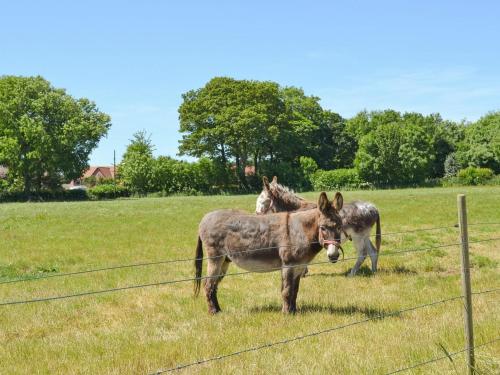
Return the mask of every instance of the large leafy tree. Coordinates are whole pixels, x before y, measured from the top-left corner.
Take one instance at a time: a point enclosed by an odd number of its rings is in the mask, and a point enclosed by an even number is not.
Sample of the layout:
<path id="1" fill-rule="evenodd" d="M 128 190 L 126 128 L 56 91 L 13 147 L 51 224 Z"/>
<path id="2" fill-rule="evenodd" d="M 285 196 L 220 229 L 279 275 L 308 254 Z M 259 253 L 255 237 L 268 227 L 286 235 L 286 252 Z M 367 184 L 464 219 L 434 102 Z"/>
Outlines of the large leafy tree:
<path id="1" fill-rule="evenodd" d="M 153 157 L 154 146 L 153 145 L 150 138 L 145 131 L 139 131 L 134 134 L 123 156 L 122 161 L 119 166 L 119 174 L 121 179 L 128 188 L 140 195 L 144 195 L 151 190 L 153 186 L 155 161 Z"/>
<path id="2" fill-rule="evenodd" d="M 279 97 L 278 85 L 274 83 L 239 80 L 223 77 L 219 77 L 211 80 L 201 89 L 189 91 L 183 95 L 183 102 L 179 109 L 180 131 L 184 133 L 179 147 L 180 153 L 197 157 L 206 156 L 223 164 L 234 160 L 236 167 L 236 171 L 241 183 L 245 186 L 244 171 L 245 166 L 252 155 L 256 164 L 262 156 L 263 149 L 273 149 L 273 141 L 276 137 L 282 103 Z"/>
<path id="3" fill-rule="evenodd" d="M 27 195 L 34 191 L 38 191 L 44 186 L 55 188 L 63 181 L 78 178 L 87 167 L 89 154 L 97 145 L 100 139 L 106 135 L 111 124 L 109 116 L 99 111 L 94 103 L 84 98 L 76 99 L 67 94 L 64 89 L 56 89 L 46 80 L 40 77 L 1 76 L 0 81 L 0 164 L 8 166 L 10 179 L 20 181 Z"/>
<path id="4" fill-rule="evenodd" d="M 337 147 L 332 142 L 339 130 L 340 116 L 323 110 L 319 103 L 319 98 L 305 95 L 302 89 L 291 87 L 281 87 L 273 82 L 262 82 L 219 77 L 211 80 L 201 89 L 189 91 L 183 95 L 183 102 L 179 109 L 180 119 L 180 130 L 183 135 L 180 145 L 180 153 L 197 157 L 206 156 L 217 163 L 226 164 L 234 164 L 241 185 L 245 185 L 244 168 L 247 164 L 254 164 L 257 174 L 262 172 L 270 174 L 280 171 L 282 175 L 296 176 L 292 171 L 299 166 L 299 156 L 312 157 L 323 168 L 332 167 L 333 157 Z"/>
<path id="5" fill-rule="evenodd" d="M 356 139 L 352 134 L 348 132 L 345 120 L 340 115 L 326 110 L 324 114 L 328 130 L 328 135 L 320 152 L 321 155 L 325 155 L 328 159 L 323 161 L 319 156 L 318 158 L 324 169 L 352 168 L 355 156 L 358 145 Z"/>
<path id="6" fill-rule="evenodd" d="M 385 124 L 368 133 L 360 139 L 359 149 L 356 154 L 355 165 L 360 175 L 364 180 L 381 185 L 388 184 L 397 184 L 401 182 L 401 167 L 398 160 L 399 156 L 399 148 L 402 142 L 402 135 L 401 128 L 395 124 Z"/>
<path id="7" fill-rule="evenodd" d="M 465 136 L 463 140 L 459 145 L 457 153 L 457 157 L 462 166 L 468 166 L 485 167 L 490 168 L 496 173 L 500 173 L 500 112 L 493 112 L 484 116 L 474 123 L 465 128 Z"/>
<path id="8" fill-rule="evenodd" d="M 346 121 L 346 131 L 359 142 L 363 136 L 367 135 L 381 125 L 401 122 L 401 115 L 399 112 L 389 109 L 380 111 L 373 111 L 369 112 L 365 110 L 358 113 L 358 114 Z"/>
<path id="9" fill-rule="evenodd" d="M 356 155 L 355 164 L 361 177 L 367 181 L 380 185 L 398 185 L 422 182 L 430 175 L 430 166 L 434 159 L 434 155 L 432 151 L 432 138 L 423 127 L 415 124 L 389 123 L 380 126 L 361 138 L 359 149 Z"/>

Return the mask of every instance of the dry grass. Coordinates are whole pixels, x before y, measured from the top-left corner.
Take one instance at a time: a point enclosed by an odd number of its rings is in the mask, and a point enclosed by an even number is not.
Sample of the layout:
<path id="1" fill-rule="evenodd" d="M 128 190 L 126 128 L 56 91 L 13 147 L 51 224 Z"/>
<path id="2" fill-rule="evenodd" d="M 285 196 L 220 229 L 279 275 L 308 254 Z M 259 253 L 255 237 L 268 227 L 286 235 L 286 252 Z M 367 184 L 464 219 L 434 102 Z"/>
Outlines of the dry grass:
<path id="1" fill-rule="evenodd" d="M 224 311 L 216 317 L 207 316 L 204 298 L 193 299 L 191 282 L 50 302 L 0 307 L 0 373 L 55 373 L 108 374 L 147 373 L 195 360 L 332 327 L 460 294 L 460 259 L 458 246 L 398 256 L 387 256 L 396 250 L 457 242 L 457 229 L 383 236 L 379 275 L 372 276 L 366 267 L 355 279 L 344 277 L 352 263 L 312 266 L 308 277 L 302 281 L 298 301 L 300 312 L 293 317 L 280 314 L 279 273 L 227 277 L 221 285 L 218 296 Z M 96 267 L 154 260 L 193 257 L 198 222 L 207 211 L 224 207 L 254 209 L 255 196 L 181 197 L 101 202 L 27 204 L 0 205 L 0 281 L 47 272 L 67 272 Z M 457 300 L 443 304 L 369 322 L 330 333 L 188 369 L 184 373 L 326 373 L 381 374 L 444 354 L 441 345 L 451 352 L 462 350 L 464 343 L 461 303 Z M 500 188 L 469 188 L 465 189 L 417 189 L 345 193 L 345 200 L 362 199 L 373 201 L 381 211 L 383 233 L 456 224 L 456 193 L 467 193 L 469 222 L 500 222 Z M 6 301 L 64 294 L 193 276 L 192 263 L 117 270 L 85 275 L 0 285 L 0 301 Z M 500 256 L 499 241 L 471 245 L 473 291 L 500 287 L 498 267 Z M 498 337 L 500 322 L 499 292 L 473 297 L 476 344 Z M 477 350 L 478 368 L 483 375 L 500 373 L 500 341 Z M 413 374 L 445 374 L 464 373 L 464 355 L 460 354 L 452 361 L 444 360 L 413 370 Z M 470 226 L 470 240 L 500 237 L 500 225 Z M 347 245 L 346 258 L 354 255 L 352 245 Z M 316 199 L 318 193 L 307 193 L 305 198 Z M 315 260 L 326 260 L 322 252 Z M 238 272 L 233 265 L 228 272 Z"/>

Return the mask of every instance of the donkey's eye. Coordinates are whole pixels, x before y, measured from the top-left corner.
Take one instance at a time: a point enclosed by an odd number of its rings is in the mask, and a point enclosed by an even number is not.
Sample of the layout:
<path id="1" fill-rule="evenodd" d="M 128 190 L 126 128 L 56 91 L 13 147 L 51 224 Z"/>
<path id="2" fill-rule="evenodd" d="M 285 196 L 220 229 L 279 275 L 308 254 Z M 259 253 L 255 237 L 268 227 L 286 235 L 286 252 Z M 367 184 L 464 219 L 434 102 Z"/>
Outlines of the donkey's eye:
<path id="1" fill-rule="evenodd" d="M 319 226 L 320 230 L 325 231 L 326 230 L 325 226 L 320 226 L 320 228 Z"/>

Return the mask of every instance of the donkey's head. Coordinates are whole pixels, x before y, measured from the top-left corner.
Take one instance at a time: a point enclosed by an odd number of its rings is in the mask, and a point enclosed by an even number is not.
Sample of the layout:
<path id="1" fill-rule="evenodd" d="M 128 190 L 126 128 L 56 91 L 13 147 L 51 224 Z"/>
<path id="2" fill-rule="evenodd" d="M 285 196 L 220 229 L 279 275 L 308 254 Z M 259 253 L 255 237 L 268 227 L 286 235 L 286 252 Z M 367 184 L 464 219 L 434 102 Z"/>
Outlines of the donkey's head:
<path id="1" fill-rule="evenodd" d="M 340 254 L 341 247 L 340 247 L 342 228 L 342 220 L 338 212 L 342 209 L 343 203 L 343 198 L 341 193 L 337 192 L 334 197 L 333 201 L 329 201 L 325 192 L 322 192 L 318 201 L 318 208 L 319 213 L 318 228 L 319 232 L 318 237 L 320 245 L 327 248 L 327 255 L 330 261 L 333 263 L 337 262 Z"/>
<path id="2" fill-rule="evenodd" d="M 265 175 L 263 178 L 263 189 L 260 195 L 258 196 L 256 204 L 256 214 L 265 214 L 269 212 L 269 211 L 273 211 L 273 202 L 270 184 L 267 177 Z"/>

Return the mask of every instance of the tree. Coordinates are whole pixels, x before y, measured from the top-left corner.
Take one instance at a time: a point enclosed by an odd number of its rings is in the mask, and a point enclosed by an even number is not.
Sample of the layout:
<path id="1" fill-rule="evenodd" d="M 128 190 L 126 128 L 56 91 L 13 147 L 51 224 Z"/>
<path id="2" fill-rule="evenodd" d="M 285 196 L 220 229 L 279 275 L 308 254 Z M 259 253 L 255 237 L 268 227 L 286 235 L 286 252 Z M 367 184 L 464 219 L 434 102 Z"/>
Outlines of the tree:
<path id="1" fill-rule="evenodd" d="M 368 134 L 376 129 L 381 125 L 401 122 L 401 114 L 398 112 L 391 109 L 387 109 L 382 111 L 373 111 L 369 112 L 365 110 L 360 112 L 355 116 L 346 122 L 346 131 L 359 142 L 363 136 Z"/>
<path id="2" fill-rule="evenodd" d="M 380 185 L 399 185 L 422 182 L 430 175 L 430 165 L 434 159 L 432 148 L 431 136 L 426 132 L 424 128 L 415 124 L 390 123 L 379 126 L 374 130 L 361 138 L 360 145 L 356 155 L 355 164 L 362 179 Z"/>
<path id="3" fill-rule="evenodd" d="M 88 165 L 88 158 L 90 153 L 97 145 L 100 139 L 105 136 L 111 125 L 109 116 L 99 111 L 94 103 L 85 98 L 75 99 L 66 93 L 64 89 L 57 89 L 40 76 L 35 77 L 1 76 L 0 81 L 0 164 L 9 167 L 9 178 L 21 181 L 26 195 L 38 191 L 44 186 L 52 188 L 59 187 L 62 181 L 79 178 Z"/>
<path id="4" fill-rule="evenodd" d="M 386 124 L 378 127 L 361 138 L 359 146 L 355 159 L 355 166 L 363 180 L 380 185 L 384 185 L 388 184 L 393 185 L 401 183 L 401 167 L 399 163 L 399 148 L 402 142 L 402 135 L 401 128 L 396 124 Z"/>
<path id="5" fill-rule="evenodd" d="M 403 113 L 402 120 L 405 126 L 415 125 L 422 129 L 430 137 L 431 147 L 429 151 L 433 156 L 432 160 L 430 165 L 429 177 L 443 177 L 445 173 L 444 165 L 447 156 L 455 151 L 459 140 L 463 138 L 463 128 L 461 125 L 451 121 L 444 121 L 439 114 L 431 114 L 427 116 L 417 113 Z"/>
<path id="6" fill-rule="evenodd" d="M 259 82 L 220 77 L 211 80 L 201 89 L 189 91 L 183 95 L 183 102 L 179 108 L 180 130 L 183 134 L 179 149 L 180 153 L 197 157 L 206 156 L 217 162 L 224 164 L 234 160 L 237 175 L 242 186 L 246 185 L 244 170 L 248 160 L 253 156 L 257 168 L 264 147 L 269 147 L 270 134 L 273 130 L 272 126 L 278 121 L 276 117 L 280 112 L 279 108 L 282 104 L 279 99 L 278 90 L 278 85 L 270 82 Z"/>
<path id="7" fill-rule="evenodd" d="M 132 190 L 140 195 L 144 195 L 151 190 L 153 186 L 154 166 L 154 160 L 153 155 L 154 147 L 149 136 L 143 131 L 135 132 L 123 156 L 122 161 L 119 166 L 119 173 L 124 184 Z"/>
<path id="8" fill-rule="evenodd" d="M 358 147 L 356 139 L 352 134 L 348 132 L 345 120 L 339 115 L 329 111 L 325 111 L 324 114 L 329 131 L 329 133 L 321 153 L 328 156 L 328 160 L 322 163 L 322 169 L 329 169 L 352 168 L 356 151 Z"/>
<path id="9" fill-rule="evenodd" d="M 457 158 L 463 167 L 471 166 L 480 167 L 486 167 L 491 169 L 496 173 L 500 173 L 500 112 L 492 112 L 480 118 L 477 122 L 465 127 L 465 137 L 458 147 L 457 154 Z"/>
<path id="10" fill-rule="evenodd" d="M 297 174 L 292 169 L 299 167 L 299 156 L 312 157 L 323 169 L 331 166 L 336 147 L 331 141 L 339 131 L 340 116 L 331 112 L 326 112 L 321 108 L 318 97 L 305 95 L 302 89 L 291 87 L 280 87 L 277 83 L 241 80 L 224 77 L 211 79 L 203 88 L 190 91 L 183 95 L 183 102 L 179 109 L 180 119 L 180 130 L 183 135 L 180 146 L 180 153 L 197 157 L 206 156 L 217 164 L 233 164 L 241 186 L 248 187 L 243 168 L 250 163 L 254 165 L 257 174 L 265 173 L 271 174 L 278 170 L 291 178 Z M 285 183 L 294 181 L 280 178 Z"/>

